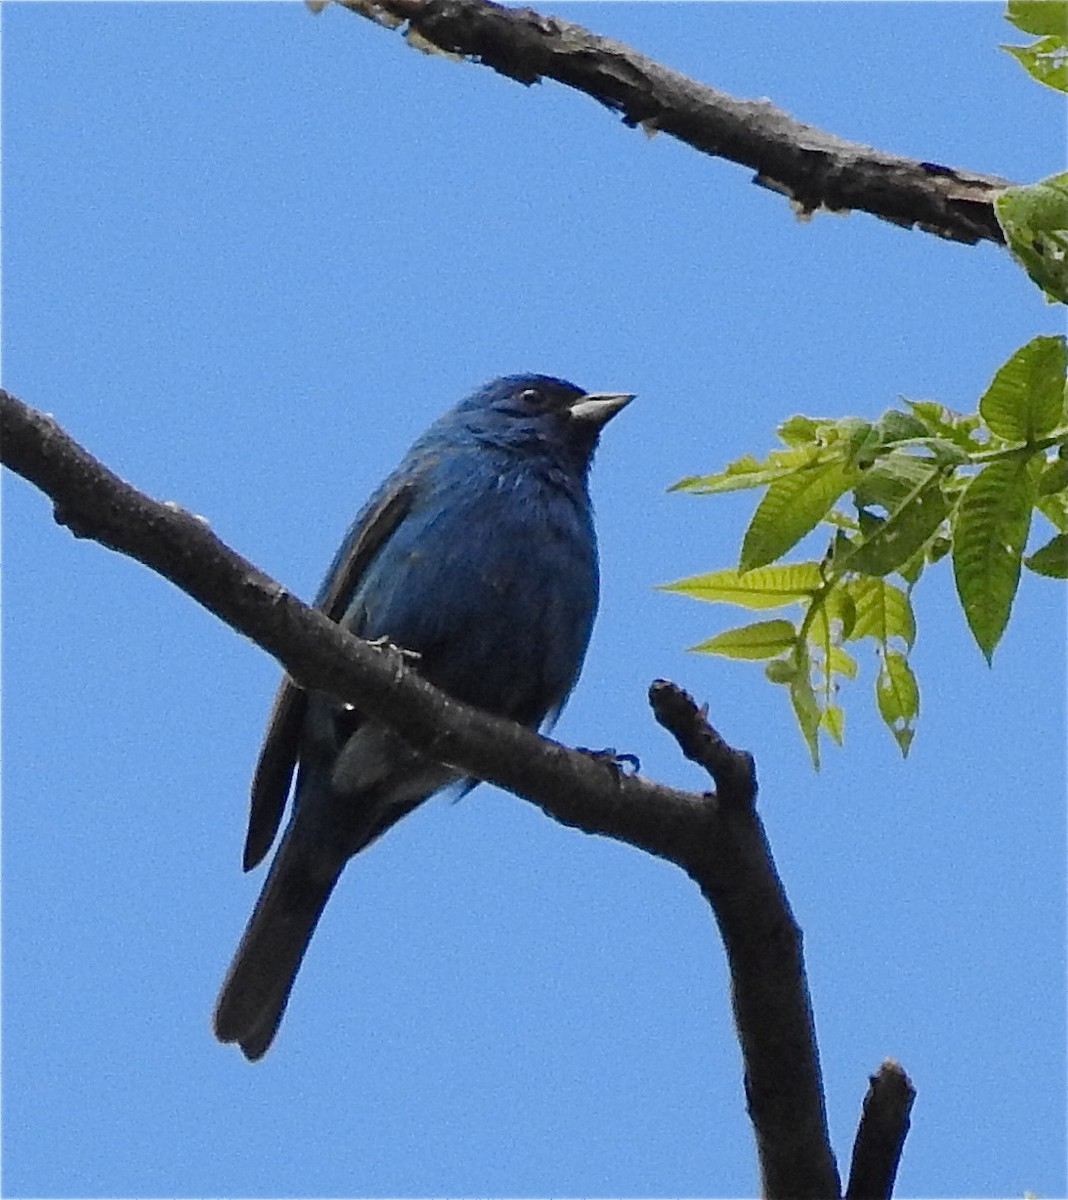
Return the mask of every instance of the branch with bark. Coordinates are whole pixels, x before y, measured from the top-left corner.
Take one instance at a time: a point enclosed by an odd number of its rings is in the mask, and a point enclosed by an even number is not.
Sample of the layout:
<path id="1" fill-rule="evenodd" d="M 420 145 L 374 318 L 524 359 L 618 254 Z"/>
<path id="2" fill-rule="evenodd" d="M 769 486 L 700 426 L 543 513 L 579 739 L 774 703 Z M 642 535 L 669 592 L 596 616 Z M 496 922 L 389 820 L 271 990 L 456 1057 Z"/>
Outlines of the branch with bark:
<path id="1" fill-rule="evenodd" d="M 818 1054 L 800 936 L 755 808 L 756 778 L 752 757 L 730 747 L 708 722 L 706 711 L 675 685 L 657 680 L 649 690 L 654 716 L 676 739 L 684 755 L 708 770 L 717 790 L 708 794 L 681 791 L 623 771 L 613 757 L 571 749 L 520 726 L 457 703 L 422 680 L 396 647 L 369 643 L 351 635 L 242 558 L 213 534 L 206 522 L 174 504 L 155 501 L 115 475 L 46 416 L 0 389 L 0 460 L 37 487 L 53 501 L 55 519 L 75 534 L 135 559 L 179 587 L 216 616 L 273 655 L 300 686 L 326 691 L 391 725 L 420 752 L 527 799 L 562 824 L 619 840 L 675 863 L 697 883 L 713 911 L 728 956 L 733 1010 L 742 1053 L 747 1103 L 756 1139 L 764 1196 L 794 1199 L 840 1197 L 840 1179 L 829 1141 Z M 875 1076 L 854 1149 L 850 1196 L 890 1195 L 908 1121 L 900 1103 L 901 1085 L 876 1087 Z"/>
<path id="2" fill-rule="evenodd" d="M 891 1195 L 903 1146 L 910 1124 L 910 1114 L 916 1093 L 910 1079 L 898 1063 L 888 1058 L 870 1079 L 870 1084 L 863 1103 L 861 1117 L 854 1145 L 846 1200 L 883 1200 Z"/>
<path id="3" fill-rule="evenodd" d="M 664 66 L 619 41 L 596 35 L 580 25 L 526 8 L 507 8 L 487 0 L 336 0 L 342 7 L 390 28 L 406 26 L 405 35 L 417 48 L 471 59 L 527 86 L 550 78 L 587 94 L 623 118 L 626 125 L 669 134 L 700 151 L 753 169 L 755 183 L 785 195 L 800 218 L 822 210 L 841 213 L 859 209 L 905 228 L 915 227 L 950 240 L 972 244 L 984 240 L 1004 245 L 1004 235 L 994 213 L 993 201 L 1011 182 L 1001 177 L 883 152 L 801 123 L 765 99 L 744 101 Z M 318 11 L 330 0 L 307 0 Z"/>

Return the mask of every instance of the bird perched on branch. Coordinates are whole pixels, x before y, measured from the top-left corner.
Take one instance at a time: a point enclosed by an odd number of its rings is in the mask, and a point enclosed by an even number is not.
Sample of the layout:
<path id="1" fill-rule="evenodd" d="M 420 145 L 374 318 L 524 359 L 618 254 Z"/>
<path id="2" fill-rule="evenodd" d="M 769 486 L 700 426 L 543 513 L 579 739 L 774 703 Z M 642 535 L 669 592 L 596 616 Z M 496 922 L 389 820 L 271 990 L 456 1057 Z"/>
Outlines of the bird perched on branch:
<path id="1" fill-rule="evenodd" d="M 428 428 L 359 514 L 336 557 L 315 603 L 356 636 L 387 641 L 414 653 L 417 672 L 456 699 L 534 728 L 556 718 L 577 678 L 587 647 L 598 601 L 598 562 L 586 477 L 601 428 L 633 398 L 628 394 L 592 393 L 542 374 L 500 377 L 467 397 Z M 223 1042 L 237 1042 L 249 1060 L 261 1058 L 274 1038 L 311 935 L 347 861 L 438 789 L 462 780 L 455 770 L 420 756 L 388 727 L 323 693 L 308 693 L 285 679 L 276 697 L 252 784 L 244 867 L 248 871 L 262 860 L 276 838 L 295 771 L 296 781 L 289 823 L 222 988 L 214 1015 L 215 1034 Z"/>

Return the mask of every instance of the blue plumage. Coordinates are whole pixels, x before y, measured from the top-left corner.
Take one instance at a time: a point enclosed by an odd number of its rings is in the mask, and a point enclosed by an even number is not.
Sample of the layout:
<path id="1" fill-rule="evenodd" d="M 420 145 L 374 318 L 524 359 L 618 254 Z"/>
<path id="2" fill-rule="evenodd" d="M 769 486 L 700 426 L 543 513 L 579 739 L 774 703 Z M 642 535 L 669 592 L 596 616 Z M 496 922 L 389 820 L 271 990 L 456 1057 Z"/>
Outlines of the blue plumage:
<path id="1" fill-rule="evenodd" d="M 417 653 L 416 670 L 455 698 L 535 728 L 556 717 L 574 684 L 587 647 L 598 600 L 597 552 L 586 479 L 600 429 L 632 397 L 620 394 L 592 394 L 548 376 L 520 375 L 498 379 L 478 390 L 432 424 L 362 510 L 343 543 L 316 600 L 326 613 L 362 637 L 383 638 Z M 219 998 L 214 1027 L 220 1040 L 238 1042 L 249 1059 L 261 1057 L 274 1037 L 309 938 L 346 861 L 436 790 L 459 778 L 454 771 L 419 757 L 391 730 L 322 694 L 306 694 L 287 681 L 279 689 L 252 788 L 252 806 L 245 856 L 246 870 L 261 860 L 276 836 L 295 769 L 297 778 L 290 822 Z"/>

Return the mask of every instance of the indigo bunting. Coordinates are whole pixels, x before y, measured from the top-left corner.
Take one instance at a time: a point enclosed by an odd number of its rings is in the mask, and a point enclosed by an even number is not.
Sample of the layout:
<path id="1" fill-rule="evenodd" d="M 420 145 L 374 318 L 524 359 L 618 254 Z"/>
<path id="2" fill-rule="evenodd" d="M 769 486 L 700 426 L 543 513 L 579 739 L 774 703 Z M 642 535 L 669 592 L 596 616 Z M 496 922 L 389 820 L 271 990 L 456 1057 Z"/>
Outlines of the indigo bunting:
<path id="1" fill-rule="evenodd" d="M 536 729 L 556 718 L 575 684 L 586 650 L 598 601 L 598 559 L 586 478 L 603 425 L 633 398 L 628 394 L 588 393 L 565 381 L 539 374 L 498 378 L 467 397 L 430 426 L 360 512 L 336 556 L 315 603 L 330 617 L 367 640 L 383 638 L 412 653 L 415 670 L 456 699 Z M 478 782 L 416 753 L 392 730 L 326 694 L 304 691 L 285 679 L 278 691 L 251 787 L 251 810 L 244 855 L 245 871 L 261 862 L 276 837 L 295 771 L 296 779 L 290 820 L 217 1001 L 213 1029 L 222 1042 L 237 1042 L 248 1060 L 258 1060 L 271 1045 L 313 930 L 348 860 L 441 787 L 457 782 L 465 791 Z"/>

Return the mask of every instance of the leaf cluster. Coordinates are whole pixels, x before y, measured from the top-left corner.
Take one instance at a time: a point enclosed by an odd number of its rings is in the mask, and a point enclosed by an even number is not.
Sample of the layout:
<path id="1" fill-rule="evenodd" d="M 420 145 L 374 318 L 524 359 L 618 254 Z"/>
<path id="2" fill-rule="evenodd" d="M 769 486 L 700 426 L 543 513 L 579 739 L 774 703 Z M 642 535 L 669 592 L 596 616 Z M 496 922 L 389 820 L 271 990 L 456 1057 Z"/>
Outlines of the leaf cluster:
<path id="1" fill-rule="evenodd" d="M 1027 46 L 1003 46 L 1037 81 L 1062 92 L 1068 92 L 1068 0 L 1008 0 L 1005 18 L 1023 32 L 1039 36 L 1038 40 Z"/>
<path id="2" fill-rule="evenodd" d="M 874 421 L 793 416 L 777 428 L 781 445 L 761 459 L 746 455 L 715 474 L 683 478 L 673 489 L 705 495 L 751 487 L 765 489 L 744 536 L 738 566 L 663 584 L 665 590 L 758 610 L 794 607 L 801 615 L 759 621 L 719 633 L 692 648 L 701 652 L 764 661 L 768 679 L 787 688 L 797 721 L 818 769 L 821 730 L 841 745 L 846 717 L 838 698 L 841 683 L 856 678 L 858 664 L 845 647 L 869 637 L 875 644 L 879 665 L 875 685 L 876 708 L 905 756 L 911 745 L 919 712 L 919 686 L 909 658 L 917 634 L 912 594 L 925 569 L 948 556 L 965 618 L 988 663 L 1006 628 L 1023 568 L 1054 578 L 1068 578 L 1068 418 L 1065 337 L 1037 336 L 999 368 L 973 414 L 960 414 L 931 401 L 908 401 Z M 1026 186 L 1005 188 L 994 204 L 1010 252 L 1051 302 L 1068 303 L 1068 172 Z M 1005 17 L 1018 28 L 1040 38 L 1027 47 L 1004 46 L 1036 80 L 1063 92 L 1068 91 L 1068 0 L 1009 0 Z M 830 537 L 820 560 L 778 562 L 807 535 L 825 525 Z M 1053 526 L 1053 536 L 1029 554 L 1025 553 L 1036 512 Z"/>
<path id="3" fill-rule="evenodd" d="M 785 687 L 814 763 L 818 767 L 820 731 L 842 743 L 845 717 L 839 698 L 841 684 L 857 676 L 854 644 L 870 638 L 878 654 L 875 705 L 904 755 L 909 751 L 919 712 L 919 686 L 909 658 L 917 634 L 912 594 L 927 568 L 948 558 L 966 621 L 988 662 L 1007 624 L 1023 567 L 1054 578 L 1068 578 L 1068 409 L 1065 384 L 1068 349 L 1064 336 L 1039 336 L 1013 354 L 997 372 L 973 414 L 960 414 L 930 400 L 906 401 L 875 420 L 792 416 L 777 428 L 780 445 L 760 460 L 747 454 L 716 473 L 682 479 L 673 489 L 705 496 L 744 488 L 764 491 L 746 530 L 737 567 L 708 572 L 663 585 L 666 590 L 755 610 L 793 608 L 795 617 L 778 616 L 724 631 L 692 648 L 700 652 L 763 661 L 768 679 Z M 778 561 L 808 535 L 823 526 L 828 536 L 823 557 L 795 562 Z M 1030 554 L 1024 554 L 1036 511 L 1053 526 L 1053 536 Z"/>

